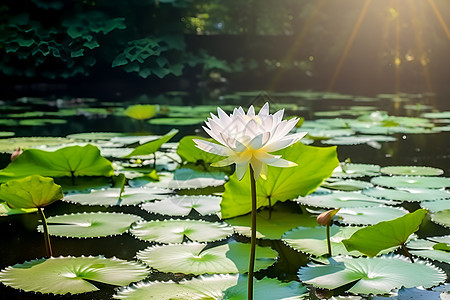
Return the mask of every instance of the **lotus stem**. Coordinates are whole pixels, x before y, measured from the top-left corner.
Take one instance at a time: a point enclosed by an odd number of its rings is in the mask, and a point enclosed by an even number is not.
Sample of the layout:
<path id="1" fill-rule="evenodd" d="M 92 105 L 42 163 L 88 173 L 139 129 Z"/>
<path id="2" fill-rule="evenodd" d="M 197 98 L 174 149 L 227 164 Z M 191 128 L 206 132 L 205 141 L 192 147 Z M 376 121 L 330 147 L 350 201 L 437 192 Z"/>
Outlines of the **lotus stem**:
<path id="1" fill-rule="evenodd" d="M 331 243 L 330 238 L 330 223 L 332 222 L 328 222 L 326 225 L 326 233 L 327 239 L 328 255 L 330 257 L 332 257 Z"/>
<path id="2" fill-rule="evenodd" d="M 154 158 L 153 165 L 153 169 L 157 170 L 156 169 L 156 152 L 154 152 L 153 155 L 153 160 Z"/>
<path id="3" fill-rule="evenodd" d="M 38 210 L 39 214 L 41 218 L 44 232 L 44 236 L 47 259 L 48 258 L 53 256 L 52 251 L 52 249 L 50 241 L 50 236 L 49 236 L 47 223 L 45 215 L 43 211 L 43 208 L 39 207 Z"/>
<path id="4" fill-rule="evenodd" d="M 402 244 L 402 248 L 410 260 L 412 264 L 413 262 L 414 264 L 414 260 L 412 256 L 407 249 L 404 243 Z"/>
<path id="5" fill-rule="evenodd" d="M 271 198 L 272 197 L 268 196 L 269 210 L 269 220 L 271 219 L 272 211 Z"/>
<path id="6" fill-rule="evenodd" d="M 71 170 L 70 173 L 71 171 L 71 180 L 73 187 L 75 184 L 75 180 L 74 171 Z"/>
<path id="7" fill-rule="evenodd" d="M 251 225 L 251 248 L 249 265 L 248 280 L 248 300 L 253 300 L 253 288 L 254 266 L 255 262 L 256 242 L 256 218 L 257 208 L 256 185 L 256 181 L 254 177 L 254 170 L 250 164 L 250 170 L 251 192 L 252 202 Z"/>

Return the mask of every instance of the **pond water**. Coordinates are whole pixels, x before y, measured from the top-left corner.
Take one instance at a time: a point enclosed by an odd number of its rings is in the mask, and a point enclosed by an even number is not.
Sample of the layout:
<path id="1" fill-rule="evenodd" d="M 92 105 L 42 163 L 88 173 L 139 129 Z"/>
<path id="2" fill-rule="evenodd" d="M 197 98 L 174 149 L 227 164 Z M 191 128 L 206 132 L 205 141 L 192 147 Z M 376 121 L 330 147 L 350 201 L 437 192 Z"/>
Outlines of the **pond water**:
<path id="1" fill-rule="evenodd" d="M 321 92 L 293 91 L 282 93 L 243 92 L 224 95 L 213 99 L 193 100 L 193 96 L 182 93 L 170 93 L 156 97 L 142 97 L 119 103 L 93 99 L 61 99 L 57 100 L 25 98 L 5 102 L 1 108 L 0 131 L 16 133 L 12 138 L 25 137 L 65 137 L 72 134 L 94 132 L 114 132 L 132 135 L 163 135 L 173 128 L 181 130 L 170 142 L 176 142 L 186 135 L 205 135 L 198 120 L 205 119 L 209 111 L 216 113 L 215 106 L 228 107 L 243 105 L 244 109 L 251 104 L 260 105 L 269 100 L 274 111 L 285 107 L 287 116 L 303 117 L 305 121 L 299 130 L 310 131 L 310 137 L 303 142 L 318 146 L 338 145 L 338 157 L 341 162 L 350 159 L 352 164 L 370 164 L 382 166 L 424 166 L 443 170 L 442 177 L 450 177 L 450 119 L 448 102 L 434 95 L 414 94 L 363 96 Z M 37 213 L 0 217 L 0 225 L 3 235 L 0 264 L 2 268 L 45 256 L 42 233 L 35 230 L 40 221 Z M 116 236 L 81 239 L 52 236 L 52 244 L 55 256 L 91 256 L 101 255 L 133 261 L 137 252 L 155 244 L 143 241 L 126 233 Z M 271 247 L 279 252 L 279 260 L 275 265 L 256 274 L 258 278 L 267 276 L 285 280 L 297 280 L 297 270 L 308 262 L 307 256 L 289 247 L 278 240 L 261 240 L 258 245 Z M 81 212 L 121 212 L 140 216 L 146 220 L 158 219 L 163 220 L 169 217 L 148 212 L 137 206 L 88 206 L 59 201 L 45 208 L 46 217 Z M 61 295 L 53 296 L 23 292 L 0 284 L 0 299 L 109 299 L 117 290 L 109 285 L 95 283 L 101 291 L 77 295 Z M 135 120 L 124 115 L 123 111 L 128 105 L 137 104 L 160 104 L 159 114 L 149 122 Z M 429 236 L 441 236 L 450 234 L 450 229 L 432 222 L 428 216 L 417 234 L 421 238 Z M 15 140 L 9 140 L 5 137 L 0 141 L 2 169 L 7 165 Z M 180 280 L 194 276 L 159 272 L 155 270 L 146 280 Z M 203 217 L 194 211 L 184 218 L 220 221 L 216 216 Z M 248 238 L 235 234 L 227 240 L 215 243 L 222 244 L 234 239 L 248 244 Z M 406 202 L 402 206 L 411 211 L 419 209 L 419 202 Z M 302 213 L 297 203 L 284 203 L 284 208 Z M 199 193 L 222 192 L 223 186 L 203 190 Z M 449 264 L 436 262 L 437 266 L 443 269 L 450 275 Z M 196 194 L 196 190 L 180 190 L 181 194 Z M 160 171 L 168 166 L 165 162 L 156 167 Z"/>

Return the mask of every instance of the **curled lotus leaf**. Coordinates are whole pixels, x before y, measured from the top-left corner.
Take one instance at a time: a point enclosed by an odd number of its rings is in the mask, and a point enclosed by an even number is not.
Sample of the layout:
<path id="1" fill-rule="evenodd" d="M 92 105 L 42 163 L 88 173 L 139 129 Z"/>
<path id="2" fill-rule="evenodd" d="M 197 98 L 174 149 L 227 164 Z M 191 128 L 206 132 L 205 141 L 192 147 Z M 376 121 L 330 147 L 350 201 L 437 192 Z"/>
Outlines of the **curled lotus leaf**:
<path id="1" fill-rule="evenodd" d="M 8 286 L 26 291 L 40 292 L 46 294 L 50 293 L 55 294 L 76 294 L 100 290 L 96 285 L 96 282 L 118 286 L 122 286 L 142 280 L 147 276 L 149 272 L 147 267 L 138 263 L 115 258 L 93 257 L 52 257 L 48 259 L 39 259 L 8 267 L 4 269 L 0 272 L 0 282 Z"/>
<path id="2" fill-rule="evenodd" d="M 446 280 L 446 275 L 442 270 L 422 261 L 417 261 L 413 264 L 405 257 L 396 255 L 394 256 L 385 256 L 369 258 L 355 258 L 338 256 L 329 259 L 329 264 L 324 265 L 313 263 L 301 268 L 298 273 L 300 280 L 304 283 L 309 284 L 315 287 L 329 289 L 335 289 L 350 283 L 354 283 L 348 290 L 348 292 L 359 294 L 382 294 L 389 293 L 392 289 L 399 288 L 403 286 L 408 288 L 412 287 L 421 286 L 428 288 L 439 284 Z"/>
<path id="3" fill-rule="evenodd" d="M 445 172 L 441 169 L 432 167 L 416 166 L 390 166 L 388 167 L 384 167 L 380 169 L 381 173 L 391 175 L 395 175 L 416 176 L 438 176 L 443 174 Z"/>
<path id="4" fill-rule="evenodd" d="M 368 196 L 384 199 L 392 200 L 397 201 L 418 202 L 425 201 L 424 203 L 429 202 L 425 200 L 450 199 L 450 192 L 443 190 L 420 188 L 403 188 L 395 189 L 389 188 L 375 187 L 371 188 L 362 190 L 362 193 Z"/>
<path id="5" fill-rule="evenodd" d="M 393 188 L 424 188 L 437 189 L 450 187 L 450 178 L 442 177 L 429 176 L 425 177 L 419 176 L 381 176 L 377 177 L 373 177 L 371 180 L 372 183 L 376 185 Z"/>
<path id="6" fill-rule="evenodd" d="M 38 209 L 36 208 L 10 208 L 6 202 L 0 202 L 0 216 L 6 216 L 20 214 L 24 214 L 37 212 Z"/>
<path id="7" fill-rule="evenodd" d="M 327 194 L 311 195 L 304 197 L 300 197 L 294 200 L 302 205 L 306 205 L 324 208 L 342 208 L 361 207 L 378 206 L 382 204 L 391 204 L 393 201 L 387 200 L 379 199 L 367 196 L 358 191 L 359 192 L 344 192 L 338 191 Z"/>
<path id="8" fill-rule="evenodd" d="M 248 271 L 248 254 L 250 250 L 250 244 L 246 244 L 233 242 L 218 246 L 205 248 L 208 244 L 192 242 L 194 243 L 173 244 L 158 246 L 153 246 L 138 252 L 136 257 L 149 266 L 163 272 L 190 274 L 201 275 L 199 274 L 232 273 L 244 273 Z M 277 252 L 270 248 L 257 246 L 256 248 L 255 271 L 267 268 L 276 262 Z"/>

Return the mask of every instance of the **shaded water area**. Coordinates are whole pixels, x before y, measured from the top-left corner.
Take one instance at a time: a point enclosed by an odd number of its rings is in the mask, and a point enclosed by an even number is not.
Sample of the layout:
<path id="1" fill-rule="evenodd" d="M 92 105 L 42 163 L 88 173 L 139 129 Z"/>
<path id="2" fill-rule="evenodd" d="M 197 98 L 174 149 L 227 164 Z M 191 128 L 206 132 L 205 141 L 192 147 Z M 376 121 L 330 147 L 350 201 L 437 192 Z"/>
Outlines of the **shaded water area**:
<path id="1" fill-rule="evenodd" d="M 187 135 L 205 135 L 199 121 L 189 125 L 178 125 L 173 119 L 161 124 L 151 121 L 169 117 L 181 119 L 205 119 L 209 110 L 214 113 L 217 106 L 242 106 L 246 108 L 251 104 L 260 105 L 269 100 L 273 110 L 286 109 L 286 117 L 297 116 L 305 119 L 304 125 L 298 130 L 315 131 L 316 139 L 308 140 L 312 145 L 329 146 L 334 143 L 323 143 L 333 137 L 326 134 L 330 127 L 311 129 L 319 123 L 312 125 L 308 122 L 327 119 L 338 124 L 348 120 L 371 116 L 375 120 L 389 116 L 419 118 L 410 120 L 410 127 L 399 132 L 390 131 L 386 134 L 365 134 L 350 126 L 355 132 L 350 136 L 388 136 L 394 139 L 369 140 L 361 142 L 351 141 L 338 145 L 338 159 L 342 162 L 349 158 L 354 164 L 373 164 L 382 166 L 424 166 L 442 169 L 444 177 L 450 177 L 450 133 L 447 119 L 429 118 L 431 125 L 424 125 L 421 121 L 428 113 L 449 110 L 447 97 L 428 94 L 382 94 L 374 96 L 347 95 L 336 93 L 301 91 L 270 93 L 256 91 L 224 94 L 214 98 L 194 96 L 184 92 L 171 92 L 150 97 L 146 96 L 121 102 L 84 98 L 47 99 L 43 98 L 23 98 L 7 101 L 2 106 L 2 119 L 11 121 L 0 124 L 1 130 L 15 132 L 15 137 L 45 136 L 50 137 L 65 137 L 71 134 L 91 132 L 114 132 L 132 135 L 161 135 L 173 128 L 181 130 L 171 142 L 175 142 Z M 0 218 L 3 242 L 0 252 L 0 268 L 5 267 L 44 256 L 43 235 L 36 230 L 39 220 L 38 214 L 26 214 Z M 121 235 L 109 237 L 80 239 L 59 237 L 51 237 L 55 256 L 101 255 L 129 260 L 135 259 L 136 253 L 154 243 L 144 242 L 126 233 Z M 287 281 L 296 280 L 299 267 L 307 265 L 308 256 L 296 251 L 278 240 L 260 240 L 258 245 L 271 247 L 279 253 L 278 261 L 266 270 L 257 272 L 256 278 L 272 277 Z M 137 215 L 147 220 L 166 219 L 165 216 L 150 213 L 137 206 L 87 206 L 58 201 L 45 209 L 47 216 L 84 212 L 121 212 Z M 117 290 L 110 285 L 94 283 L 101 291 L 77 295 L 52 296 L 18 291 L 4 285 L 0 286 L 0 299 L 109 299 Z M 140 122 L 124 115 L 123 111 L 128 105 L 137 104 L 160 104 L 159 114 L 148 122 Z M 428 216 L 417 233 L 419 237 L 449 235 L 449 229 L 432 222 Z M 155 281 L 180 280 L 194 276 L 159 272 L 154 270 L 146 280 Z M 201 216 L 193 211 L 186 218 L 220 221 L 216 216 Z M 248 244 L 248 238 L 235 234 L 227 240 L 211 244 L 222 244 L 234 239 Z M 294 202 L 283 203 L 285 209 L 302 213 L 300 207 Z M 29 120 L 39 119 L 66 120 L 54 124 L 49 123 L 39 124 Z M 402 205 L 411 212 L 420 207 L 418 202 L 407 202 Z M 202 194 L 223 192 L 223 186 L 200 190 Z M 10 148 L 1 157 L 2 169 L 9 162 Z M 436 262 L 437 266 L 445 270 L 448 277 L 450 270 L 448 264 Z M 180 194 L 196 194 L 196 190 L 179 190 Z M 163 170 L 167 165 L 159 165 L 157 169 Z M 337 290 L 336 295 L 345 291 Z M 207 108 L 198 111 L 201 106 Z"/>

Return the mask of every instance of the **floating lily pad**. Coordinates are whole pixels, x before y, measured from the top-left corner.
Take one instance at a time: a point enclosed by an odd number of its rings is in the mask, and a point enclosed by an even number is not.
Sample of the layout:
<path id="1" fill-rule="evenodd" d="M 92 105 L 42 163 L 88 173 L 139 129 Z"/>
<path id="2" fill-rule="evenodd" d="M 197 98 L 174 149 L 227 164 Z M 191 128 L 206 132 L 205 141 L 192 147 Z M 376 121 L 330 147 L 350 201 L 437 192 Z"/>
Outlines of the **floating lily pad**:
<path id="1" fill-rule="evenodd" d="M 105 140 L 109 140 L 112 138 L 124 136 L 126 135 L 124 133 L 114 132 L 91 132 L 89 133 L 78 133 L 67 135 L 67 138 L 74 139 L 76 139 L 88 141 Z"/>
<path id="2" fill-rule="evenodd" d="M 436 189 L 450 187 L 450 178 L 442 177 L 435 177 L 431 176 L 427 177 L 415 176 L 394 176 L 390 177 L 386 176 L 379 176 L 371 179 L 371 182 L 376 185 L 387 187 L 396 188 L 427 188 Z"/>
<path id="3" fill-rule="evenodd" d="M 158 281 L 150 282 L 142 282 L 134 284 L 132 286 L 120 288 L 117 293 L 112 297 L 116 299 L 137 300 L 146 299 L 164 300 L 183 299 L 222 299 L 222 294 L 227 288 L 237 284 L 239 276 L 238 274 L 216 274 L 212 275 L 204 275 L 188 280 L 185 279 L 178 282 L 171 281 L 163 282 Z"/>
<path id="4" fill-rule="evenodd" d="M 396 140 L 396 138 L 388 136 L 378 135 L 352 135 L 354 136 L 344 137 L 335 137 L 331 139 L 322 141 L 323 144 L 332 145 L 350 145 L 367 144 L 371 146 L 376 142 L 391 142 Z M 379 146 L 377 146 L 373 148 L 377 148 Z"/>
<path id="5" fill-rule="evenodd" d="M 63 124 L 67 123 L 67 120 L 61 119 L 24 119 L 26 120 L 21 120 L 19 121 L 19 125 L 24 126 L 43 126 L 51 124 Z"/>
<path id="6" fill-rule="evenodd" d="M 415 201 L 417 202 L 429 200 L 442 199 L 446 199 L 450 198 L 450 193 L 444 190 L 429 189 L 421 188 L 395 189 L 388 189 L 380 187 L 376 187 L 363 190 L 362 193 L 368 196 L 379 198 L 392 200 L 399 201 L 406 201 L 411 202 Z"/>
<path id="7" fill-rule="evenodd" d="M 188 126 L 200 124 L 204 122 L 206 120 L 203 118 L 156 118 L 148 121 L 148 123 L 152 124 L 153 125 L 161 125 L 180 126 Z"/>
<path id="8" fill-rule="evenodd" d="M 12 153 L 16 148 L 20 147 L 23 149 L 27 149 L 41 147 L 44 145 L 47 146 L 51 146 L 67 144 L 73 142 L 73 140 L 67 138 L 53 137 L 17 137 L 15 138 L 0 139 L 0 152 Z"/>
<path id="9" fill-rule="evenodd" d="M 384 167 L 380 169 L 381 173 L 391 175 L 401 175 L 412 176 L 410 175 L 419 176 L 436 176 L 441 175 L 445 172 L 442 169 L 430 167 L 416 166 L 391 166 L 389 167 Z"/>
<path id="10" fill-rule="evenodd" d="M 164 215 L 179 216 L 185 216 L 189 214 L 193 210 L 197 211 L 200 215 L 209 215 L 218 213 L 220 211 L 220 207 L 221 197 L 211 196 L 203 196 L 199 195 L 197 196 L 178 196 L 168 197 L 160 201 L 150 202 L 142 204 L 143 209 L 151 212 L 160 214 Z"/>
<path id="11" fill-rule="evenodd" d="M 450 209 L 445 209 L 447 210 L 442 210 L 431 214 L 431 217 L 432 221 L 443 226 L 450 228 Z"/>
<path id="12" fill-rule="evenodd" d="M 172 189 L 198 189 L 207 187 L 220 186 L 225 184 L 227 178 L 228 178 L 226 174 L 222 172 L 203 172 L 195 169 L 189 168 L 177 168 L 173 174 L 173 178 L 168 183 L 168 187 Z"/>
<path id="13" fill-rule="evenodd" d="M 283 203 L 277 203 L 271 210 L 267 208 L 258 211 L 257 216 L 256 237 L 259 239 L 269 239 L 278 240 L 287 231 L 300 226 L 309 227 L 313 227 L 317 225 L 316 217 L 307 213 L 300 214 L 292 210 L 291 208 L 282 206 Z M 251 236 L 251 214 L 227 219 L 225 222 L 231 225 L 237 233 L 249 237 Z"/>
<path id="14" fill-rule="evenodd" d="M 119 286 L 123 286 L 144 279 L 148 274 L 148 269 L 144 266 L 135 262 L 126 261 L 114 258 L 94 257 L 52 257 L 48 259 L 39 259 L 8 267 L 0 272 L 0 281 L 4 284 L 8 286 L 26 291 L 57 294 L 76 294 L 99 290 L 95 282 Z"/>
<path id="15" fill-rule="evenodd" d="M 207 244 L 199 243 L 176 244 L 149 247 L 137 253 L 137 258 L 151 267 L 163 272 L 191 274 L 200 275 L 198 274 L 231 273 L 244 273 L 248 271 L 248 256 L 250 252 L 250 244 L 231 242 L 227 244 L 206 248 Z M 267 268 L 274 263 L 278 253 L 270 248 L 257 246 L 256 250 L 255 271 Z"/>
<path id="16" fill-rule="evenodd" d="M 427 240 L 423 239 L 417 239 L 409 241 L 406 245 L 410 249 L 410 253 L 420 257 L 447 263 L 450 263 L 450 236 L 446 236 L 442 237 L 438 237 L 437 242 L 432 239 L 437 237 L 428 237 Z"/>
<path id="17" fill-rule="evenodd" d="M 79 238 L 85 238 L 102 237 L 122 234 L 128 230 L 133 223 L 143 219 L 138 216 L 129 214 L 115 213 L 94 212 L 92 213 L 80 213 L 65 215 L 60 215 L 49 217 L 47 219 L 49 234 L 56 236 Z M 38 226 L 38 231 L 42 232 L 43 230 L 41 225 Z"/>
<path id="18" fill-rule="evenodd" d="M 449 292 L 432 290 L 427 290 L 422 287 L 406 288 L 402 287 L 398 292 L 398 299 L 401 300 L 413 299 L 416 300 L 442 300 L 446 299 L 446 296 L 448 299 Z"/>
<path id="19" fill-rule="evenodd" d="M 425 118 L 438 119 L 446 119 L 450 118 L 450 111 L 446 111 L 442 112 L 435 112 L 425 113 L 421 115 Z"/>
<path id="20" fill-rule="evenodd" d="M 402 208 L 398 208 L 387 206 L 378 206 L 376 207 L 370 207 L 348 208 L 341 208 L 335 216 L 334 220 L 344 224 L 351 225 L 372 225 L 382 221 L 386 221 L 394 219 L 404 215 L 409 212 Z"/>
<path id="21" fill-rule="evenodd" d="M 328 129 L 324 130 L 308 130 L 308 136 L 313 139 L 327 139 L 337 137 L 350 136 L 355 133 L 354 132 L 353 130 L 347 129 Z"/>
<path id="22" fill-rule="evenodd" d="M 10 137 L 15 135 L 15 132 L 5 131 L 0 131 L 0 137 Z"/>
<path id="23" fill-rule="evenodd" d="M 345 178 L 351 178 L 369 176 L 376 176 L 380 174 L 380 166 L 376 165 L 366 164 L 342 163 L 341 163 L 339 167 L 336 168 L 333 172 L 332 177 Z"/>
<path id="24" fill-rule="evenodd" d="M 160 243 L 182 243 L 186 237 L 189 241 L 201 242 L 210 242 L 224 239 L 233 234 L 233 228 L 227 225 L 215 222 L 208 222 L 201 220 L 175 220 L 171 219 L 162 221 L 157 220 L 138 223 L 131 228 L 131 233 L 140 239 L 147 241 L 154 241 Z"/>
<path id="25" fill-rule="evenodd" d="M 128 107 L 127 108 L 124 112 L 124 114 L 134 119 L 141 120 L 143 120 L 151 118 L 156 115 L 157 111 L 157 106 L 155 105 L 149 105 L 135 104 L 137 105 L 132 105 Z"/>
<path id="26" fill-rule="evenodd" d="M 121 195 L 121 188 L 110 188 L 102 190 L 93 190 L 89 193 L 84 193 L 68 195 L 64 198 L 64 201 L 86 205 L 118 206 L 135 205 L 149 200 L 160 199 L 171 192 L 170 190 L 158 188 L 126 188 Z"/>
<path id="27" fill-rule="evenodd" d="M 299 277 L 302 282 L 320 288 L 331 289 L 335 289 L 350 283 L 356 282 L 347 292 L 359 294 L 383 294 L 388 293 L 395 288 L 399 288 L 403 286 L 408 288 L 412 287 L 421 286 L 428 288 L 439 284 L 447 279 L 445 273 L 441 270 L 431 265 L 421 261 L 414 263 L 410 263 L 408 259 L 398 255 L 395 256 L 387 256 L 368 258 L 332 257 L 328 265 L 322 265 L 311 263 L 306 267 L 299 268 Z"/>
<path id="28" fill-rule="evenodd" d="M 328 180 L 322 183 L 321 187 L 324 187 L 330 189 L 344 191 L 357 191 L 373 187 L 373 184 L 370 183 L 365 181 L 355 180 L 332 180 Z"/>
<path id="29" fill-rule="evenodd" d="M 392 204 L 392 201 L 388 200 L 379 199 L 371 197 L 365 195 L 360 192 L 344 192 L 338 191 L 327 194 L 321 195 L 311 195 L 304 197 L 300 197 L 294 200 L 302 205 L 306 205 L 324 208 L 342 208 L 359 207 L 378 206 L 382 204 Z"/>
<path id="30" fill-rule="evenodd" d="M 429 201 L 425 201 L 420 204 L 421 207 L 426 209 L 433 213 L 438 212 L 444 210 L 450 210 L 450 201 L 447 199 L 443 199 L 441 200 Z"/>

